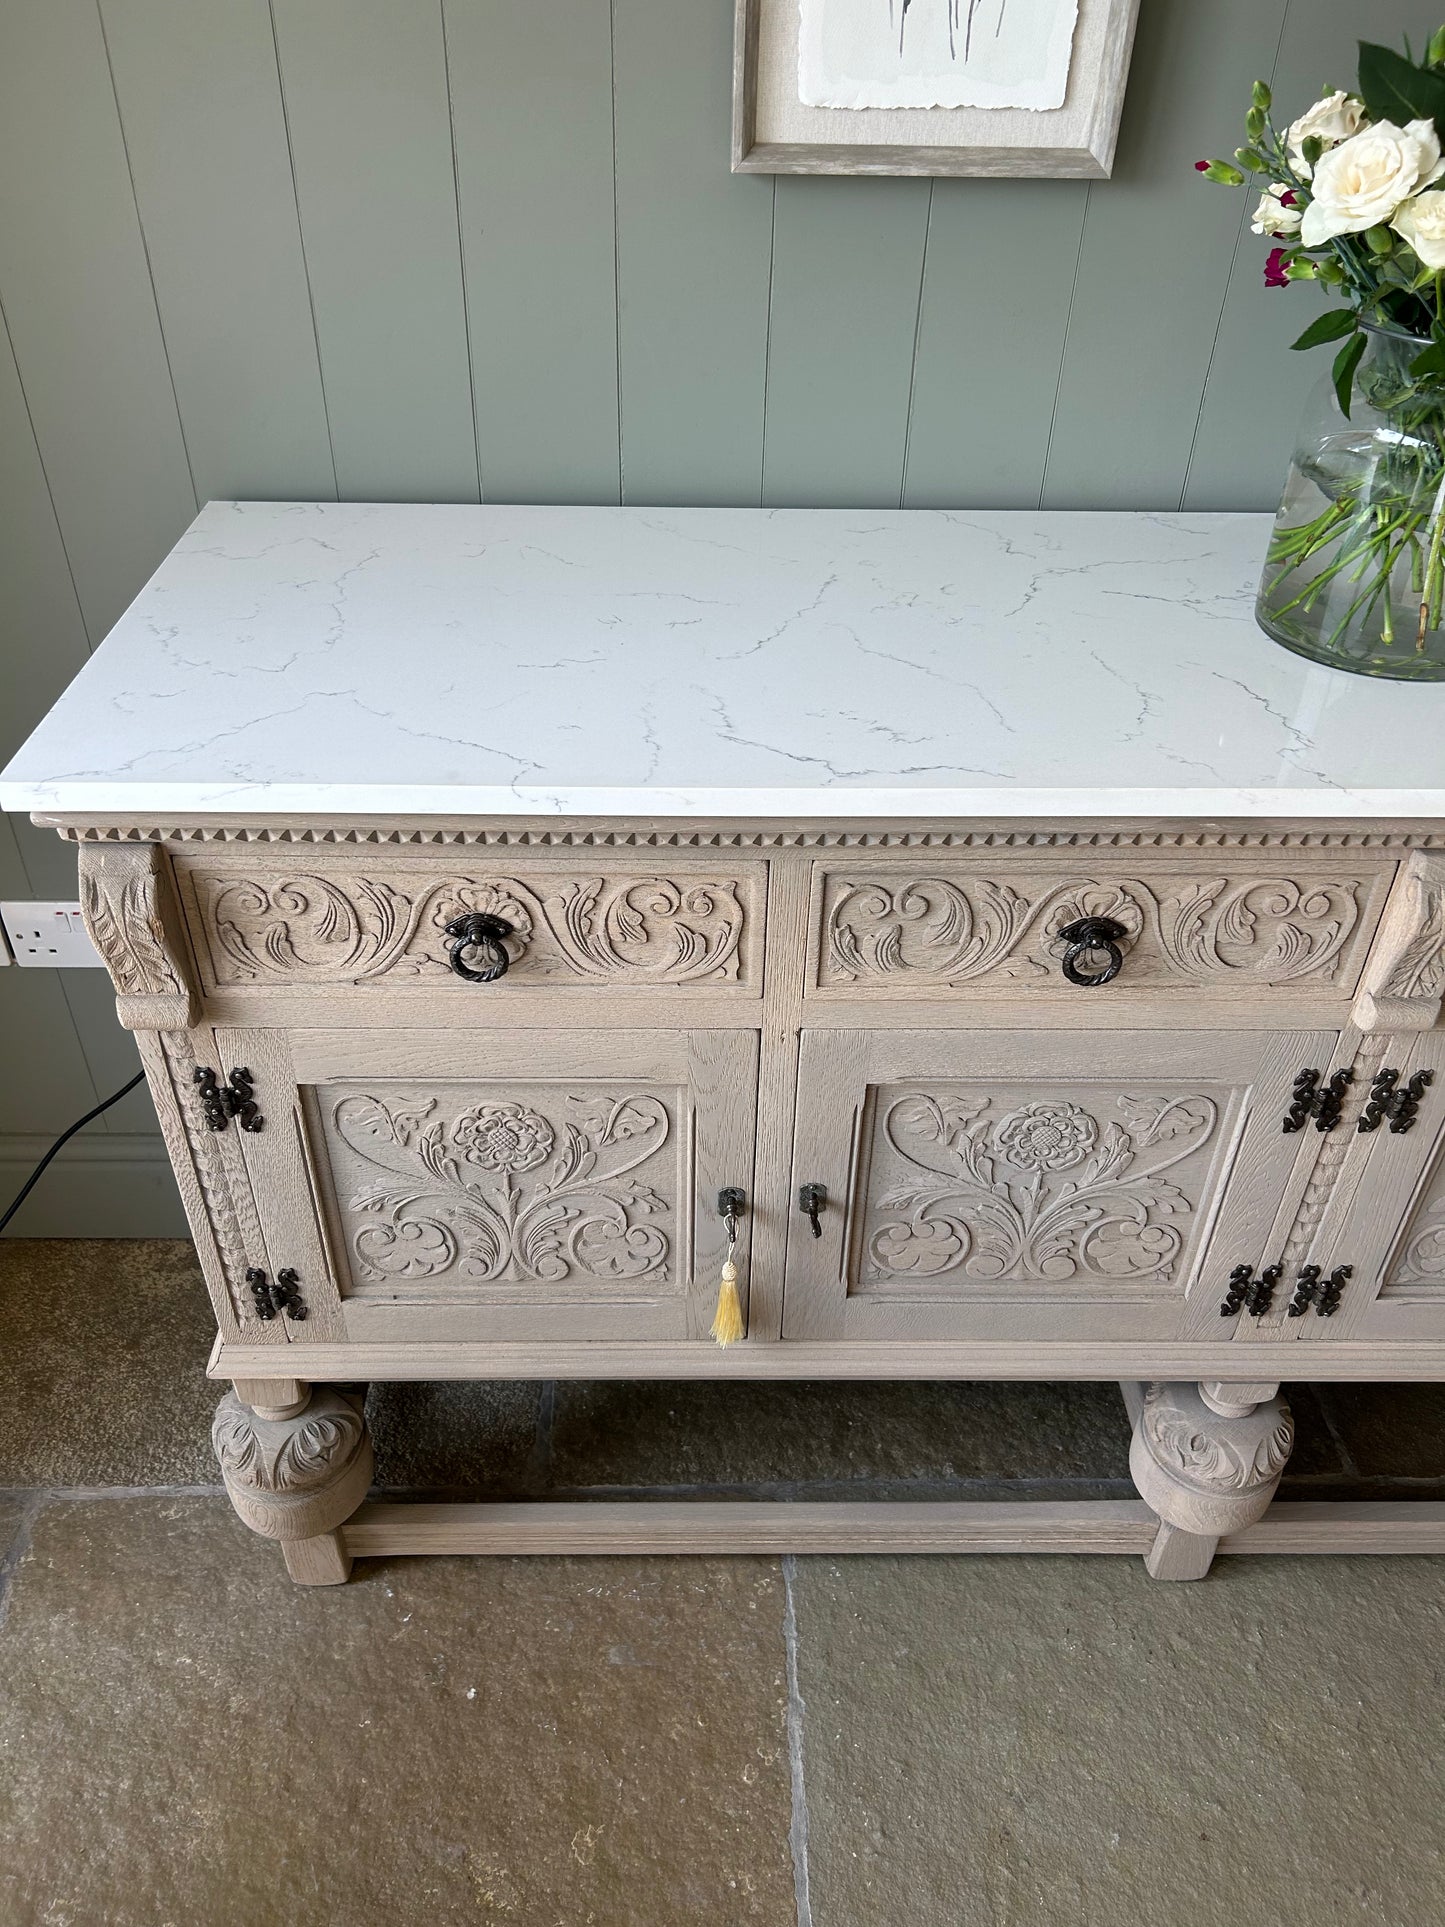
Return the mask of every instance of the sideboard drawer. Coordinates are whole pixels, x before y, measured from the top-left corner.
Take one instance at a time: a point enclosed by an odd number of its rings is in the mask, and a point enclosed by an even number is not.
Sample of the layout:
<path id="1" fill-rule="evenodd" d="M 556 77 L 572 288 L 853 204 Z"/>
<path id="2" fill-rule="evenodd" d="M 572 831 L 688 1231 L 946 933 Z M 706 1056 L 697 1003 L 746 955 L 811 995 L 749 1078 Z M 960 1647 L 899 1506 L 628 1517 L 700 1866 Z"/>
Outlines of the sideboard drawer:
<path id="1" fill-rule="evenodd" d="M 506 974 L 480 988 L 488 1007 L 518 990 L 656 989 L 760 996 L 767 866 L 760 862 L 624 864 L 611 858 L 481 857 L 252 850 L 176 857 L 179 892 L 206 995 L 253 989 L 430 991 L 479 1000 L 479 988 L 451 967 L 449 922 L 477 912 L 505 922 Z"/>
<path id="2" fill-rule="evenodd" d="M 1244 997 L 1286 989 L 1346 998 L 1356 986 L 1397 865 L 1387 856 L 1285 851 L 1243 855 L 1232 851 L 1218 864 L 1155 852 L 1085 864 L 1054 858 L 922 862 L 915 856 L 815 866 L 809 989 L 811 996 L 1080 996 L 1063 972 L 1070 925 L 1089 918 L 1113 920 L 1122 961 L 1117 977 L 1097 993 L 1116 998 L 1132 989 Z"/>

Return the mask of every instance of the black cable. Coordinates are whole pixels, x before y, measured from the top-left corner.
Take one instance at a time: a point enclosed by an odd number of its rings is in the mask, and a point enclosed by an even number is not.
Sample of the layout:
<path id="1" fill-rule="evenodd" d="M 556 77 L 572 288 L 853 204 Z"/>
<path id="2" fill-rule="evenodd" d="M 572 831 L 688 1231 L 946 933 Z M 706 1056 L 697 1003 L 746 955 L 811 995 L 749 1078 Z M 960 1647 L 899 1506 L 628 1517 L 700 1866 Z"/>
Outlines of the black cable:
<path id="1" fill-rule="evenodd" d="M 137 1086 L 145 1076 L 143 1069 L 125 1085 L 70 1126 L 48 1149 L 0 1220 L 0 1233 L 4 1230 L 50 1163 L 67 1142 L 87 1124 L 110 1108 Z"/>

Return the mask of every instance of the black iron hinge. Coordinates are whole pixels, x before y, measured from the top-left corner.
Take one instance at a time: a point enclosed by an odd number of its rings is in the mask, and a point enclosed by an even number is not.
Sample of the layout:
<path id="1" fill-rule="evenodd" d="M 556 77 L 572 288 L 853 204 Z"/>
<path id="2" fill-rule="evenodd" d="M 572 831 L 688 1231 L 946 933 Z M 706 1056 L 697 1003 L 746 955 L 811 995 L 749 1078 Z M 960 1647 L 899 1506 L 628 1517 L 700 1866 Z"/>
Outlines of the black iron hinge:
<path id="1" fill-rule="evenodd" d="M 1374 1076 L 1367 1101 L 1357 1124 L 1357 1130 L 1362 1133 L 1375 1131 L 1383 1120 L 1388 1119 L 1390 1132 L 1402 1135 L 1411 1129 L 1416 1120 L 1420 1102 L 1426 1089 L 1433 1081 L 1433 1071 L 1427 1068 L 1415 1072 L 1403 1086 L 1399 1083 L 1401 1072 L 1394 1068 L 1383 1068 Z"/>
<path id="2" fill-rule="evenodd" d="M 226 1086 L 219 1084 L 216 1072 L 211 1067 L 196 1065 L 193 1070 L 193 1081 L 199 1092 L 204 1118 L 209 1130 L 222 1133 L 233 1118 L 242 1130 L 255 1133 L 263 1129 L 265 1121 L 254 1098 L 251 1073 L 245 1067 L 231 1070 Z"/>
<path id="3" fill-rule="evenodd" d="M 1283 1264 L 1277 1263 L 1262 1270 L 1256 1280 L 1252 1266 L 1245 1264 L 1234 1267 L 1230 1274 L 1226 1294 L 1220 1306 L 1220 1316 L 1232 1317 L 1242 1309 L 1258 1319 L 1267 1313 L 1272 1303 L 1274 1291 L 1283 1272 Z"/>
<path id="4" fill-rule="evenodd" d="M 1320 1070 L 1311 1068 L 1302 1071 L 1295 1077 L 1291 1100 L 1281 1127 L 1286 1134 L 1302 1130 L 1312 1117 L 1319 1132 L 1328 1132 L 1339 1122 L 1346 1090 L 1353 1080 L 1353 1070 L 1345 1068 L 1335 1071 L 1322 1087 Z"/>
<path id="5" fill-rule="evenodd" d="M 280 1314 L 297 1321 L 305 1321 L 307 1309 L 300 1295 L 298 1273 L 289 1267 L 278 1272 L 274 1281 L 268 1281 L 265 1271 L 254 1267 L 246 1270 L 245 1279 L 250 1289 L 258 1317 L 267 1323 Z"/>

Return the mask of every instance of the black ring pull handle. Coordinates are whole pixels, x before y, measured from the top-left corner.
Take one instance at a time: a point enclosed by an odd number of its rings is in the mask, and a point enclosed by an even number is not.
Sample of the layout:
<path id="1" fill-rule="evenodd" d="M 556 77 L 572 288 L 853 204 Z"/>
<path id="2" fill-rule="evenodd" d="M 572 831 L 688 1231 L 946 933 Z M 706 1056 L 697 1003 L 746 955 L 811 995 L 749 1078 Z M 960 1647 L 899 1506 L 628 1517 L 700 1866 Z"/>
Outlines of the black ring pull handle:
<path id="1" fill-rule="evenodd" d="M 454 940 L 447 946 L 450 968 L 460 977 L 472 983 L 489 983 L 501 978 L 507 971 L 510 961 L 502 940 L 513 933 L 514 926 L 505 920 L 489 914 L 473 912 L 458 916 L 444 926 L 445 934 Z M 484 960 L 481 968 L 474 968 L 463 961 L 463 953 L 469 950 L 479 951 Z"/>
<path id="2" fill-rule="evenodd" d="M 1127 935 L 1126 926 L 1109 917 L 1085 917 L 1064 926 L 1058 933 L 1067 945 L 1062 961 L 1063 974 L 1074 986 L 1090 988 L 1101 986 L 1113 980 L 1122 968 L 1123 957 L 1118 941 Z M 1108 959 L 1102 970 L 1086 973 L 1079 969 L 1079 959 L 1086 954 L 1103 952 Z"/>

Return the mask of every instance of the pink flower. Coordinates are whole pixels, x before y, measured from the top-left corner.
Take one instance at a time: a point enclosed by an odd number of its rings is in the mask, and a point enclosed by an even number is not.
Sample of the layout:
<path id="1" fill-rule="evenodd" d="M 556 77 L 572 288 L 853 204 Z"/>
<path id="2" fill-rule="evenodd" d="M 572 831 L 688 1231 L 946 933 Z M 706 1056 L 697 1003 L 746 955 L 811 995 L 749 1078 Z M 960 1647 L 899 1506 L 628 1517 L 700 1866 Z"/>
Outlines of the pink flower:
<path id="1" fill-rule="evenodd" d="M 1281 247 L 1271 250 L 1267 258 L 1264 272 L 1266 285 L 1272 288 L 1282 288 L 1290 285 L 1286 269 L 1286 250 Z"/>

